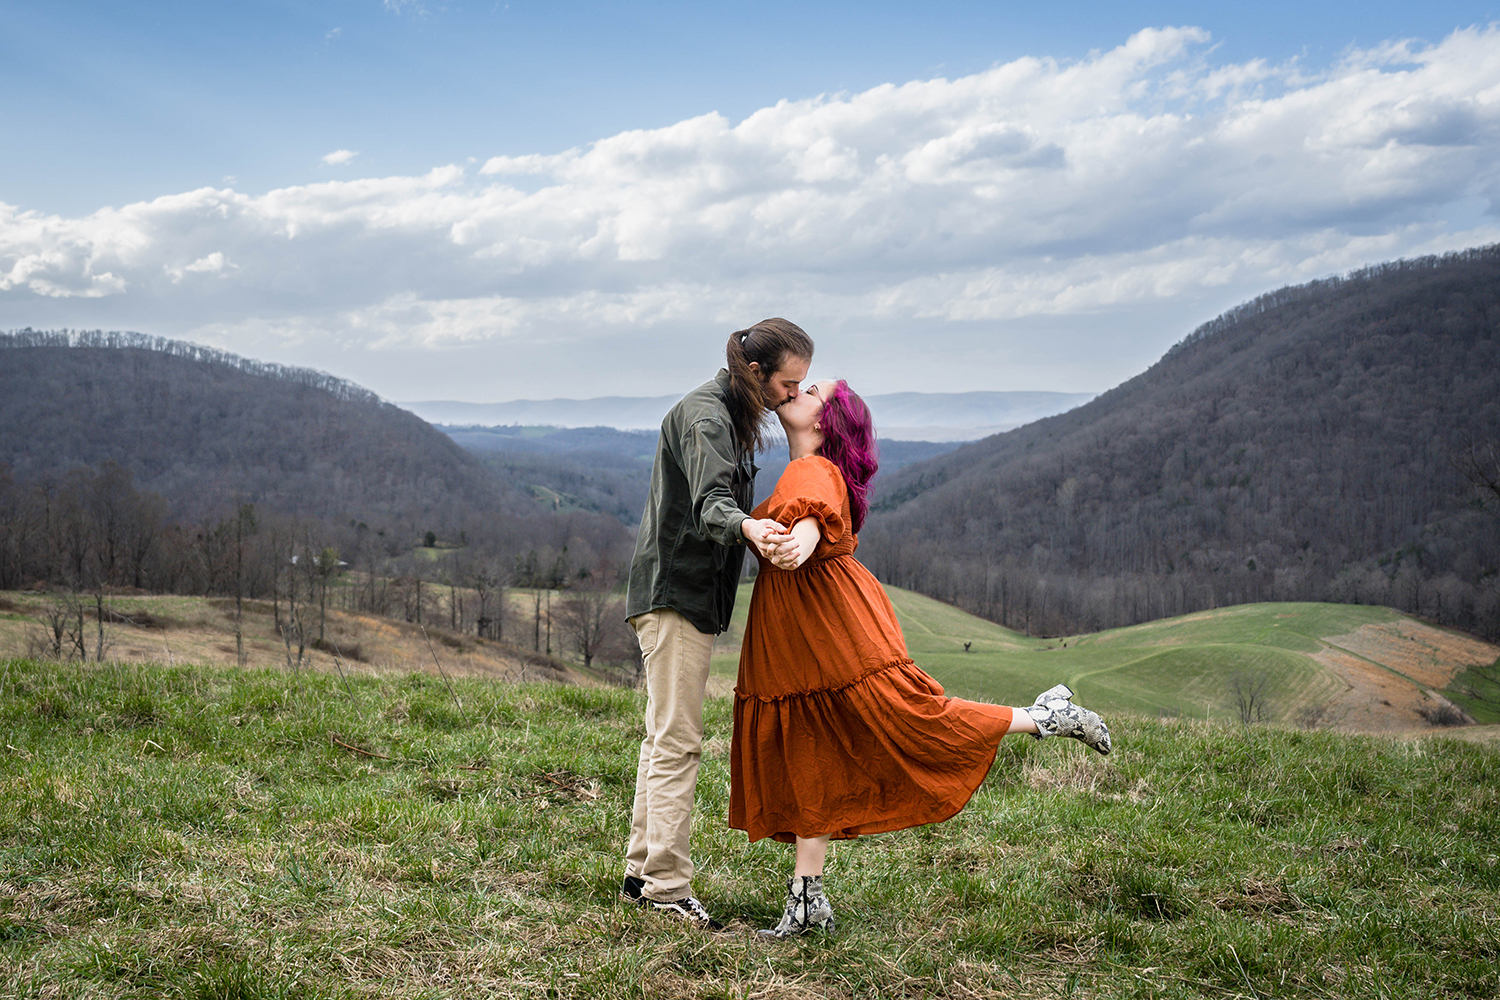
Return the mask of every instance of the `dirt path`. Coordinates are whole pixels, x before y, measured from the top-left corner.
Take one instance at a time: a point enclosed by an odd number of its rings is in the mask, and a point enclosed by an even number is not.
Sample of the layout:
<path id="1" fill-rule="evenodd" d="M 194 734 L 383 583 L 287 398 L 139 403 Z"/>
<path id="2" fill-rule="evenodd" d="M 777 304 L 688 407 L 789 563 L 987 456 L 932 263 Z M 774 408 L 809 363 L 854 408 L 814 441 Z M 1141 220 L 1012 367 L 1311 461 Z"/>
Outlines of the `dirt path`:
<path id="1" fill-rule="evenodd" d="M 1500 656 L 1500 647 L 1404 617 L 1390 622 L 1366 625 L 1348 634 L 1322 638 L 1326 648 L 1311 656 L 1342 681 L 1346 687 L 1324 707 L 1328 723 L 1345 730 L 1396 732 L 1412 729 L 1432 730 L 1426 713 L 1450 704 L 1440 693 L 1463 669 L 1493 662 Z"/>

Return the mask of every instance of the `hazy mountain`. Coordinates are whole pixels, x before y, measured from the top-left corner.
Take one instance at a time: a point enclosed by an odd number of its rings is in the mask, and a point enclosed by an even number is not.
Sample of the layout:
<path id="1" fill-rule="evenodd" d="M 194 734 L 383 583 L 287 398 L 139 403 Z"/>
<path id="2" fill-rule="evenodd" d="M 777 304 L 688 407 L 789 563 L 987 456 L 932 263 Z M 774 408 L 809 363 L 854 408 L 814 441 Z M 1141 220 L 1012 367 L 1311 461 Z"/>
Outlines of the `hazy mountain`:
<path id="1" fill-rule="evenodd" d="M 914 392 L 866 395 L 882 439 L 938 442 L 972 440 L 1069 410 L 1093 398 L 1093 393 L 1014 392 L 920 393 Z M 432 423 L 450 426 L 548 426 L 564 428 L 610 427 L 622 430 L 655 430 L 678 396 L 651 397 L 604 397 L 584 400 L 562 399 L 481 404 L 443 401 L 409 402 L 398 404 Z"/>
<path id="2" fill-rule="evenodd" d="M 860 555 L 887 582 L 917 589 L 1010 625 L 1045 632 L 1091 631 L 1226 604 L 1278 599 L 1388 604 L 1491 636 L 1500 634 L 1500 519 L 1478 506 L 1479 496 L 1454 465 L 1471 441 L 1500 441 L 1500 246 L 1391 264 L 1262 296 L 1199 328 L 1146 372 L 1083 406 L 905 468 L 881 483 Z"/>
<path id="3" fill-rule="evenodd" d="M 1070 393 L 1035 391 L 978 392 L 959 393 L 925 393 L 909 392 L 865 396 L 880 435 L 884 439 L 918 441 L 969 441 L 1012 429 L 1042 418 L 1066 412 L 1095 398 L 1095 393 Z"/>
<path id="4" fill-rule="evenodd" d="M 657 430 L 664 415 L 680 396 L 653 397 L 603 397 L 584 399 L 523 400 L 493 403 L 477 403 L 446 401 L 419 401 L 397 403 L 403 408 L 434 424 L 470 427 L 539 426 L 566 428 L 608 427 L 623 430 Z"/>

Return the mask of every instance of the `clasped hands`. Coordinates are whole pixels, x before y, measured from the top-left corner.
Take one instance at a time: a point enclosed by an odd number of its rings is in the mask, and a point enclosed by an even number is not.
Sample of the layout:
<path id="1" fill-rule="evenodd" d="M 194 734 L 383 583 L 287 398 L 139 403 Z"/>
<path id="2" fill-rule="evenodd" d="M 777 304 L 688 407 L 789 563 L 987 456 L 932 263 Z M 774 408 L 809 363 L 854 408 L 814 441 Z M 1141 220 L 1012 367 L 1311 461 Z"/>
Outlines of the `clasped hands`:
<path id="1" fill-rule="evenodd" d="M 774 520 L 747 518 L 742 522 L 741 529 L 748 542 L 756 547 L 762 556 L 779 569 L 788 570 L 796 569 L 801 563 L 799 541 L 786 527 Z"/>

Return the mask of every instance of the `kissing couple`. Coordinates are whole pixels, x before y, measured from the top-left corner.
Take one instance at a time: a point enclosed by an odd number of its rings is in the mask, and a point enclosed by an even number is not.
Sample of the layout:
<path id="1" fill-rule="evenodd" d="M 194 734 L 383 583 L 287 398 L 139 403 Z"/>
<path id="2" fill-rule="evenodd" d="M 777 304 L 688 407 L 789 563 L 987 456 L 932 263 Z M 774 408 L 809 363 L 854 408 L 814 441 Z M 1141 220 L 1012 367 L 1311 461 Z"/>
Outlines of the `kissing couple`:
<path id="1" fill-rule="evenodd" d="M 774 317 L 729 336 L 724 370 L 676 403 L 663 421 L 628 581 L 627 616 L 638 638 L 645 667 L 646 707 L 622 894 L 629 901 L 709 930 L 721 927 L 692 892 L 691 819 L 703 737 L 703 705 L 714 636 L 728 629 L 746 548 L 759 560 L 735 688 L 729 824 L 755 840 L 769 837 L 795 846 L 782 920 L 760 934 L 783 937 L 835 928 L 834 910 L 822 882 L 828 841 L 940 822 L 958 813 L 983 781 L 1005 735 L 1067 736 L 1107 755 L 1111 737 L 1100 716 L 1071 702 L 1073 691 L 1059 683 L 1022 708 L 953 699 L 912 661 L 890 601 L 879 582 L 854 556 L 879 461 L 870 409 L 844 380 L 806 381 L 815 345 L 800 326 Z M 791 458 L 770 499 L 754 505 L 754 455 L 762 449 L 767 413 L 775 413 L 786 435 Z"/>

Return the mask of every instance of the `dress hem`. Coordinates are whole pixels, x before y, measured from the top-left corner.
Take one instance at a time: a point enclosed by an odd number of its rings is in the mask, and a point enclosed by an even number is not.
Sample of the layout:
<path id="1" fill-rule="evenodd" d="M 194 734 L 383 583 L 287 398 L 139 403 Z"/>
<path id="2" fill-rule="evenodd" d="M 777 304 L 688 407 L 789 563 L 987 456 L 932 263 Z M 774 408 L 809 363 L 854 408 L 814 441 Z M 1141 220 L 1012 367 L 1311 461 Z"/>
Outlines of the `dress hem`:
<path id="1" fill-rule="evenodd" d="M 872 817 L 865 822 L 857 823 L 823 834 L 801 835 L 786 831 L 752 833 L 747 824 L 735 822 L 735 818 L 731 817 L 727 824 L 730 828 L 745 831 L 751 844 L 766 838 L 791 845 L 799 835 L 808 838 L 827 836 L 832 840 L 851 840 L 859 837 L 896 832 L 901 830 L 944 822 L 952 818 L 964 809 L 987 779 L 998 753 L 1000 741 L 997 740 L 990 751 L 988 764 L 984 768 L 979 780 L 951 810 L 937 809 L 920 818 L 888 816 L 884 817 Z"/>

